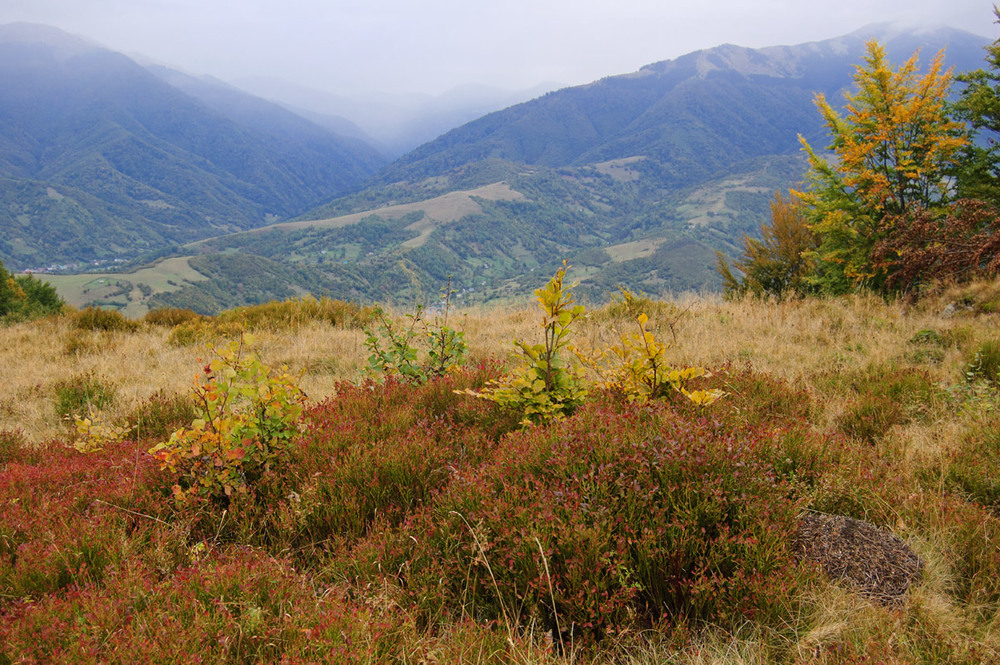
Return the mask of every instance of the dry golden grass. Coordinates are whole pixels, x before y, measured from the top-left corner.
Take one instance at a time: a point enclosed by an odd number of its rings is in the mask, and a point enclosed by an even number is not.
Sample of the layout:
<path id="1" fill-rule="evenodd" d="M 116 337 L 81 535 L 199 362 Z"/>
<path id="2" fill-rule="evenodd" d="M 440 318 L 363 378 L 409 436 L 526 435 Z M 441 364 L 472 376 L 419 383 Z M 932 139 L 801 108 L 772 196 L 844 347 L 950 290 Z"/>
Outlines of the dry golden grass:
<path id="1" fill-rule="evenodd" d="M 946 320 L 940 315 L 953 292 L 917 307 L 863 295 L 831 300 L 797 300 L 780 303 L 726 302 L 715 296 L 690 297 L 656 307 L 650 322 L 661 339 L 672 343 L 670 354 L 676 364 L 713 367 L 746 365 L 808 389 L 823 374 L 857 371 L 869 366 L 905 362 L 909 341 L 919 330 L 956 331 L 971 343 L 993 335 L 994 316 L 970 312 Z M 66 431 L 53 407 L 54 386 L 68 378 L 89 374 L 115 387 L 115 397 L 106 415 L 112 419 L 127 414 L 158 390 L 180 394 L 188 390 L 207 351 L 205 344 L 179 348 L 168 343 L 170 329 L 146 325 L 137 333 L 78 331 L 65 319 L 56 318 L 0 328 L 0 365 L 5 369 L 0 401 L 0 429 L 22 429 L 32 441 L 58 437 Z M 367 356 L 363 331 L 313 323 L 295 328 L 257 331 L 255 346 L 266 364 L 289 366 L 293 373 L 302 373 L 302 386 L 316 402 L 332 394 L 337 381 L 359 379 Z M 452 313 L 449 324 L 465 331 L 473 361 L 489 357 L 505 360 L 511 355 L 513 338 L 537 340 L 541 311 L 527 303 L 524 307 L 485 306 Z M 629 323 L 596 309 L 580 327 L 576 341 L 581 348 L 604 346 L 615 340 L 615 329 L 628 329 Z M 912 424 L 904 434 L 910 442 L 909 451 L 931 453 L 941 447 L 941 429 L 961 429 L 956 423 Z M 956 346 L 943 349 L 940 362 L 921 366 L 937 383 L 955 383 L 960 377 L 964 349 Z M 827 403 L 826 420 L 832 423 L 844 403 L 834 398 Z M 989 284 L 975 286 L 974 293 L 995 293 L 999 287 Z"/>
<path id="2" fill-rule="evenodd" d="M 0 364 L 5 367 L 3 392 L 0 398 L 0 429 L 22 429 L 30 440 L 41 441 L 57 437 L 66 432 L 66 424 L 56 415 L 54 403 L 56 385 L 67 379 L 88 374 L 114 387 L 115 398 L 104 414 L 108 419 L 117 420 L 132 412 L 157 391 L 178 394 L 187 393 L 209 352 L 204 344 L 177 347 L 168 342 L 169 328 L 146 326 L 136 333 L 77 331 L 66 320 L 53 319 L 0 329 Z M 288 365 L 293 372 L 302 374 L 301 385 L 311 398 L 318 401 L 331 394 L 336 380 L 357 378 L 364 357 L 363 334 L 357 330 L 346 330 L 315 324 L 289 331 L 260 331 L 254 345 L 266 363 L 273 366 Z"/>
<path id="3" fill-rule="evenodd" d="M 724 302 L 714 297 L 703 297 L 682 306 L 689 307 L 675 326 L 677 333 L 674 355 L 679 363 L 715 366 L 728 362 L 749 363 L 757 370 L 800 384 L 822 373 L 849 371 L 871 365 L 898 361 L 906 350 L 904 343 L 920 330 L 929 328 L 948 329 L 956 322 L 946 322 L 933 312 L 922 312 L 900 303 L 887 303 L 878 297 L 858 295 L 834 300 L 795 300 L 779 303 L 763 303 L 756 301 Z M 934 372 L 942 377 L 955 359 L 953 352 Z M 990 327 L 987 320 L 978 324 L 984 333 Z"/>

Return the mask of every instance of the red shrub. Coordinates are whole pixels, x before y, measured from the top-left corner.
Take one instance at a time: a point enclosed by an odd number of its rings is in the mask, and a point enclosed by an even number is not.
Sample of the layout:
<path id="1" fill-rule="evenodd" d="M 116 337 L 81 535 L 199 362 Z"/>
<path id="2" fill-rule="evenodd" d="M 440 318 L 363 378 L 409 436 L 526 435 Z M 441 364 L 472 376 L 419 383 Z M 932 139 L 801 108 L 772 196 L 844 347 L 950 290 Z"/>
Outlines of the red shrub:
<path id="1" fill-rule="evenodd" d="M 209 558 L 166 579 L 140 565 L 130 565 L 101 589 L 86 588 L 21 607 L 0 622 L 0 662 L 49 663 L 225 663 L 302 662 L 357 663 L 384 662 L 386 655 L 399 653 L 399 640 L 412 630 L 404 620 L 390 623 L 366 609 L 347 602 L 332 588 L 318 595 L 307 578 L 295 572 L 287 563 L 243 549 L 219 554 L 209 552 Z"/>
<path id="2" fill-rule="evenodd" d="M 491 621 L 515 621 L 524 625 L 540 617 L 544 628 L 597 638 L 641 621 L 703 620 L 723 623 L 740 620 L 789 603 L 794 583 L 786 541 L 797 510 L 769 465 L 755 452 L 767 442 L 738 440 L 703 419 L 682 418 L 667 406 L 627 407 L 619 411 L 588 406 L 567 422 L 509 436 L 485 466 L 464 471 L 436 497 L 433 506 L 413 517 L 398 537 L 384 537 L 366 550 L 387 571 L 397 571 L 414 604 L 432 616 L 467 614 Z"/>
<path id="3" fill-rule="evenodd" d="M 395 527 L 431 499 L 434 491 L 446 485 L 460 468 L 477 465 L 489 455 L 501 433 L 517 426 L 516 416 L 504 413 L 493 404 L 454 393 L 458 390 L 481 385 L 496 372 L 489 366 L 436 379 L 418 387 L 390 379 L 382 383 L 340 384 L 337 396 L 307 411 L 307 426 L 295 452 L 295 459 L 286 477 L 265 485 L 280 489 L 266 499 L 238 497 L 232 503 L 225 529 L 218 529 L 218 514 L 204 524 L 204 536 L 262 545 L 274 551 L 299 551 L 303 560 L 315 561 L 316 551 L 335 549 L 340 542 L 349 544 L 367 533 L 375 523 L 381 528 Z"/>
<path id="4" fill-rule="evenodd" d="M 33 452 L 37 464 L 8 463 L 0 477 L 0 504 L 4 513 L 0 525 L 0 586 L 3 602 L 15 598 L 33 598 L 69 587 L 100 583 L 107 568 L 113 568 L 127 555 L 126 534 L 154 523 L 162 509 L 157 482 L 159 475 L 147 454 L 129 443 L 97 454 L 85 455 L 54 443 Z"/>
<path id="5" fill-rule="evenodd" d="M 986 202 L 966 199 L 956 202 L 944 214 L 936 210 L 921 210 L 911 214 L 888 219 L 885 223 L 890 232 L 873 248 L 872 263 L 887 271 L 886 287 L 905 292 L 926 282 L 950 280 L 963 281 L 996 275 L 1000 266 L 1000 238 L 997 209 Z"/>

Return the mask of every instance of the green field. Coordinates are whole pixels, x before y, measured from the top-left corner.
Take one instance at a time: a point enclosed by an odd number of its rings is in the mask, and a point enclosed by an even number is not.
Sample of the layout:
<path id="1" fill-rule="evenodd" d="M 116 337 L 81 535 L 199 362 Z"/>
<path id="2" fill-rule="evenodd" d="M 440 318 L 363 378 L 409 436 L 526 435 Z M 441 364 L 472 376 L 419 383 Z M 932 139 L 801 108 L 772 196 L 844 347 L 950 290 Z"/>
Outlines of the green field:
<path id="1" fill-rule="evenodd" d="M 66 302 L 77 307 L 93 306 L 110 307 L 121 310 L 128 316 L 138 318 L 148 310 L 147 301 L 150 296 L 160 293 L 167 293 L 179 290 L 185 285 L 208 279 L 189 265 L 189 257 L 175 257 L 162 260 L 151 266 L 129 273 L 85 273 L 70 275 L 47 275 L 42 278 L 51 283 Z"/>

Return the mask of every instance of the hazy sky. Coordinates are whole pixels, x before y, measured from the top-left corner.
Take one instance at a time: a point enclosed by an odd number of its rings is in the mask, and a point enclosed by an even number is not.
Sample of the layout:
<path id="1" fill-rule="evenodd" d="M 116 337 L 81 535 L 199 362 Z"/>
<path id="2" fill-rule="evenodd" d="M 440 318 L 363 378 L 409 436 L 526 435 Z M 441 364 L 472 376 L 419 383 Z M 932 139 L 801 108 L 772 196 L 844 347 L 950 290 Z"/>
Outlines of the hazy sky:
<path id="1" fill-rule="evenodd" d="M 893 21 L 956 27 L 994 38 L 999 35 L 989 0 L 836 0 L 830 3 L 801 0 L 371 0 L 0 0 L 0 23 L 26 21 L 49 24 L 127 53 L 140 53 L 195 74 L 209 74 L 228 80 L 254 75 L 279 77 L 320 89 L 346 93 L 370 91 L 439 93 L 461 84 L 480 83 L 511 89 L 527 88 L 546 81 L 572 85 L 635 70 L 642 65 L 728 42 L 751 47 L 798 43 L 835 37 L 874 22 Z"/>

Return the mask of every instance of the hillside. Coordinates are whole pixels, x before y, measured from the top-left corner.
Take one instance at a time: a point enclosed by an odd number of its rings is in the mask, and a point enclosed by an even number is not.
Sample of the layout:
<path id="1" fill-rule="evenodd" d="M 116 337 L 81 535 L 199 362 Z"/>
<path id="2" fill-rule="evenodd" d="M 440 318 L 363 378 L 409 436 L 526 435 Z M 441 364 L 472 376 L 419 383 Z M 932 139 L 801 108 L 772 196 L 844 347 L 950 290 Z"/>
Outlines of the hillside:
<path id="1" fill-rule="evenodd" d="M 644 67 L 640 71 L 554 92 L 464 125 L 400 158 L 379 173 L 374 186 L 303 215 L 296 223 L 273 226 L 260 233 L 221 237 L 184 250 L 211 254 L 233 249 L 318 270 L 329 277 L 327 296 L 358 299 L 427 300 L 451 277 L 465 303 L 499 299 L 540 284 L 539 275 L 548 274 L 565 258 L 580 268 L 581 294 L 596 301 L 620 285 L 652 294 L 718 288 L 719 280 L 713 268 L 715 250 L 732 253 L 745 233 L 757 234 L 773 193 L 800 183 L 807 168 L 797 138 L 801 134 L 817 145 L 825 145 L 824 130 L 813 100 L 817 91 L 841 100 L 870 35 L 882 39 L 898 63 L 920 48 L 926 57 L 947 45 L 947 63 L 959 72 L 982 65 L 984 38 L 947 29 L 905 34 L 876 25 L 843 37 L 816 43 L 756 50 L 727 45 Z M 443 195 L 471 196 L 486 187 L 515 193 L 501 200 L 479 195 L 476 208 L 443 219 L 436 210 Z M 190 303 L 198 303 L 199 284 L 192 286 Z M 418 218 L 396 215 L 400 205 Z M 169 301 L 174 305 L 186 302 L 182 293 Z"/>
<path id="2" fill-rule="evenodd" d="M 979 283 L 933 295 L 912 306 L 865 295 L 813 300 L 723 302 L 714 298 L 642 303 L 656 339 L 670 342 L 671 367 L 706 366 L 714 373 L 693 386 L 725 390 L 717 403 L 700 408 L 672 389 L 653 400 L 630 401 L 590 373 L 591 393 L 565 420 L 521 427 L 518 414 L 467 394 L 515 367 L 512 339 L 541 340 L 538 311 L 526 293 L 515 307 L 451 312 L 470 347 L 468 363 L 424 384 L 364 379 L 366 311 L 341 303 L 279 302 L 199 320 L 183 312 L 162 312 L 141 323 L 85 312 L 0 328 L 0 358 L 7 386 L 0 409 L 0 662 L 74 663 L 172 661 L 381 663 L 428 662 L 553 665 L 627 663 L 943 663 L 986 665 L 997 662 L 1000 646 L 995 619 L 1000 603 L 997 380 L 996 330 L 1000 283 Z M 173 471 L 149 451 L 198 418 L 192 387 L 214 381 L 203 343 L 212 341 L 220 358 L 241 338 L 272 368 L 288 366 L 269 386 L 296 379 L 306 393 L 300 434 L 266 474 L 247 473 L 244 489 L 212 498 L 198 496 L 184 457 Z M 636 324 L 619 304 L 591 310 L 568 337 L 583 350 L 615 343 Z M 246 454 L 246 440 L 223 456 L 205 440 L 190 459 L 216 456 L 222 470 Z M 63 416 L 85 415 L 91 406 L 102 413 L 78 429 Z M 837 551 L 823 560 L 809 557 L 825 544 Z M 843 524 L 825 535 L 807 526 Z"/>
<path id="3" fill-rule="evenodd" d="M 544 169 L 494 161 L 416 187 L 402 186 L 382 191 L 399 199 L 365 212 L 338 214 L 324 219 L 294 221 L 193 243 L 180 249 L 174 259 L 124 271 L 46 276 L 70 302 L 80 307 L 89 303 L 122 308 L 135 317 L 155 306 L 189 307 L 204 313 L 267 299 L 262 290 L 248 288 L 263 264 L 274 266 L 267 291 L 273 298 L 298 292 L 361 301 L 427 302 L 451 279 L 458 300 L 466 304 L 508 299 L 527 288 L 534 288 L 566 257 L 578 268 L 583 298 L 602 301 L 622 283 L 649 293 L 695 290 L 716 282 L 713 250 L 726 227 L 754 231 L 773 190 L 801 171 L 798 158 L 770 160 L 759 168 L 679 193 L 645 192 L 635 174 L 642 171 L 642 162 L 612 162 L 584 169 Z M 200 279 L 170 281 L 177 261 L 197 267 Z M 103 281 L 122 286 L 81 290 L 76 285 Z M 579 216 L 586 215 L 586 231 L 580 229 Z M 656 204 L 646 203 L 655 194 Z"/>
<path id="4" fill-rule="evenodd" d="M 715 250 L 733 254 L 744 234 L 757 234 L 773 193 L 800 183 L 807 168 L 797 140 L 799 133 L 820 147 L 827 142 L 813 99 L 817 91 L 841 100 L 870 35 L 885 41 L 896 63 L 921 48 L 925 58 L 947 44 L 947 64 L 962 72 L 982 65 L 984 38 L 955 31 L 893 32 L 884 26 L 873 26 L 844 37 L 810 44 L 753 49 L 725 45 L 645 67 L 636 72 L 562 90 L 475 120 L 411 152 L 379 172 L 364 190 L 333 200 L 288 222 L 221 235 L 161 253 L 196 262 L 202 279 L 161 290 L 148 282 L 147 266 L 136 265 L 117 277 L 136 286 L 109 298 L 75 301 L 127 307 L 135 315 L 157 305 L 183 306 L 209 313 L 265 297 L 304 293 L 364 301 L 427 302 L 450 280 L 462 303 L 507 299 L 527 288 L 534 288 L 566 258 L 580 270 L 581 296 L 598 302 L 621 285 L 654 295 L 718 288 L 720 281 L 713 267 Z M 163 76 L 237 119 L 267 130 L 276 114 L 217 84 L 158 69 Z M 245 288 L 263 271 L 271 277 L 272 288 Z M 448 206 L 460 198 L 466 205 Z"/>
<path id="5" fill-rule="evenodd" d="M 997 130 L 1000 88 L 971 85 L 949 106 L 947 76 L 893 74 L 879 45 L 869 41 L 849 119 L 820 102 L 834 136 L 830 166 L 807 146 L 815 186 L 796 196 L 807 209 L 776 199 L 760 245 L 746 238 L 736 277 L 718 257 L 726 292 L 712 293 L 713 252 L 758 226 L 771 195 L 802 175 L 802 157 L 780 145 L 784 132 L 809 133 L 796 111 L 808 79 L 832 98 L 858 34 L 818 44 L 755 50 L 726 46 L 551 95 L 462 127 L 308 213 L 258 224 L 210 219 L 217 236 L 188 231 L 182 246 L 151 242 L 152 253 L 111 270 L 56 276 L 72 308 L 34 276 L 0 276 L 0 664 L 264 663 L 546 665 L 996 665 L 1000 660 L 1000 234 L 996 158 L 966 143 L 958 117 Z M 9 150 L 0 170 L 28 169 L 50 157 L 69 178 L 87 175 L 64 149 L 76 138 L 110 161 L 115 136 L 142 147 L 133 171 L 148 173 L 154 149 L 177 178 L 183 155 L 196 156 L 198 182 L 227 202 L 290 203 L 294 169 L 271 189 L 242 180 L 277 140 L 307 154 L 321 143 L 322 129 L 213 81 L 136 63 L 49 32 L 45 46 L 19 52 L 24 70 L 71 62 L 63 92 L 0 132 Z M 85 194 L 39 179 L 54 212 L 77 221 Z M 919 37 L 972 46 L 967 34 L 937 32 L 881 35 L 907 52 Z M 33 124 L 60 128 L 60 140 L 30 151 Z M 78 232 L 125 243 L 130 217 L 119 227 Z M 30 89 L 0 87 L 1 100 L 39 103 Z M 13 205 L 25 238 L 33 232 L 30 213 Z M 993 73 L 1000 69 L 1000 39 L 988 48 Z M 38 29 L 20 27 L 14 37 L 37 43 Z"/>
<path id="6" fill-rule="evenodd" d="M 797 134 L 822 145 L 822 128 L 812 100 L 819 91 L 834 99 L 850 84 L 855 65 L 860 62 L 866 40 L 875 37 L 885 44 L 893 62 L 902 62 L 920 48 L 926 61 L 941 47 L 947 47 L 947 64 L 961 71 L 981 66 L 985 38 L 949 29 L 902 33 L 885 26 L 870 26 L 845 36 L 816 43 L 755 49 L 725 45 L 642 67 L 639 71 L 557 91 L 468 123 L 400 158 L 380 174 L 381 182 L 418 181 L 464 165 L 491 158 L 547 167 L 579 166 L 642 156 L 658 165 L 658 185 L 676 189 L 723 175 L 745 161 L 769 155 L 797 153 Z"/>
<path id="7" fill-rule="evenodd" d="M 13 24 L 0 27 L 0 170 L 0 186 L 7 204 L 0 212 L 0 260 L 16 268 L 132 257 L 199 238 L 254 227 L 302 212 L 336 195 L 353 189 L 384 162 L 372 149 L 336 136 L 271 104 L 206 83 L 188 94 L 124 56 L 45 26 Z"/>

